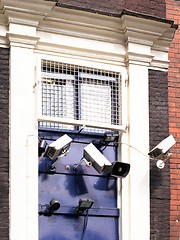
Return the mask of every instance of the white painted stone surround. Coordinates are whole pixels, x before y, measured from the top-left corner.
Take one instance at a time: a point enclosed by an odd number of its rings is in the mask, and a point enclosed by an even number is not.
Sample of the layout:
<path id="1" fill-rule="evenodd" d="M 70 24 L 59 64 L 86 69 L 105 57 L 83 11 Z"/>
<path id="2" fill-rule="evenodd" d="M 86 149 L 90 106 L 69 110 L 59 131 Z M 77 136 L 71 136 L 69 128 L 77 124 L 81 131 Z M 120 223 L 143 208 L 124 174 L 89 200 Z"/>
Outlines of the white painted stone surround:
<path id="1" fill-rule="evenodd" d="M 120 150 L 122 161 L 131 163 L 131 169 L 128 177 L 119 182 L 119 197 L 118 202 L 122 215 L 120 223 L 121 240 L 148 240 L 150 236 L 150 211 L 149 180 L 149 159 L 145 156 L 149 149 L 148 68 L 167 71 L 168 65 L 168 51 L 174 32 L 170 22 L 141 15 L 136 16 L 125 13 L 118 17 L 109 16 L 82 11 L 58 7 L 52 2 L 40 0 L 0 0 L 0 47 L 10 47 L 10 177 L 10 240 L 38 240 L 38 129 L 37 125 L 38 119 L 38 86 L 40 79 L 40 72 L 39 65 L 41 58 L 76 64 L 121 72 L 122 76 L 123 116 L 123 125 L 127 125 L 127 132 L 122 134 L 122 143 Z"/>

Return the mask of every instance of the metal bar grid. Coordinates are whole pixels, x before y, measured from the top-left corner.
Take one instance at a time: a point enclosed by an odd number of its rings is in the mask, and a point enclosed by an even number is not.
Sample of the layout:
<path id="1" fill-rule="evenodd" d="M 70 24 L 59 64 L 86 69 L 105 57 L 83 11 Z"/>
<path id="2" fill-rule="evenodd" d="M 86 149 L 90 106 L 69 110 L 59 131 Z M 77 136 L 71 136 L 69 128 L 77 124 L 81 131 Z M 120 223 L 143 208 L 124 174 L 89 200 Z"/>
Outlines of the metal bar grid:
<path id="1" fill-rule="evenodd" d="M 85 129 L 87 131 L 100 131 L 94 128 L 95 122 L 98 125 L 114 125 L 116 126 L 121 125 L 121 78 L 120 73 L 98 69 L 85 67 L 52 61 L 42 60 L 41 65 L 41 115 L 45 117 L 45 119 L 54 117 L 55 118 L 67 119 L 67 125 L 64 124 L 47 121 L 40 122 L 38 126 L 48 128 L 77 129 L 74 125 L 68 125 L 72 120 L 79 121 L 79 126 L 83 122 L 88 122 L 88 127 L 92 122 L 92 126 Z"/>

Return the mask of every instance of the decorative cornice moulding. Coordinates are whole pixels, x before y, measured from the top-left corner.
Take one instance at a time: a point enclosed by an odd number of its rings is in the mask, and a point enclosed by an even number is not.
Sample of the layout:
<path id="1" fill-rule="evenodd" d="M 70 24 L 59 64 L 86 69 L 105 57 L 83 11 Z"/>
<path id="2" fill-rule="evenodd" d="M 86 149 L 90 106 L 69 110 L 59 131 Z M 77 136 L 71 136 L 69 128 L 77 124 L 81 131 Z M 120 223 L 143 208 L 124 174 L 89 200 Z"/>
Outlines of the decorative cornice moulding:
<path id="1" fill-rule="evenodd" d="M 115 59 L 119 57 L 120 61 L 125 64 L 136 61 L 140 64 L 151 65 L 155 64 L 157 62 L 159 66 L 164 66 L 165 61 L 168 65 L 168 56 L 165 54 L 161 54 L 166 57 L 163 59 L 159 58 L 159 54 L 156 55 L 157 51 L 164 53 L 167 53 L 175 31 L 175 25 L 170 21 L 132 12 L 124 11 L 118 15 L 108 15 L 55 6 L 56 2 L 39 0 L 35 1 L 31 0 L 22 1 L 24 0 L 1 0 L 0 8 L 1 16 L 0 26 L 5 26 L 6 25 L 8 34 L 27 35 L 38 38 L 37 44 L 34 50 L 47 51 L 47 46 L 49 47 L 48 51 L 53 53 L 59 49 L 68 51 L 68 48 L 72 50 L 72 53 L 78 52 L 84 55 L 86 53 L 92 56 L 104 56 Z M 20 32 L 25 26 L 29 27 L 30 32 Z M 7 36 L 0 31 L 0 36 Z M 157 60 L 152 64 L 150 63 L 155 59 Z M 143 56 L 141 56 L 141 51 L 143 52 Z"/>
<path id="2" fill-rule="evenodd" d="M 48 1 L 40 0 L 35 0 L 37 1 L 31 0 L 25 0 L 27 1 L 21 0 L 1 0 L 1 9 L 3 5 L 4 10 L 12 10 L 18 12 L 30 13 L 33 15 L 42 15 L 42 16 L 46 15 L 54 8 L 55 4 L 56 3 Z"/>

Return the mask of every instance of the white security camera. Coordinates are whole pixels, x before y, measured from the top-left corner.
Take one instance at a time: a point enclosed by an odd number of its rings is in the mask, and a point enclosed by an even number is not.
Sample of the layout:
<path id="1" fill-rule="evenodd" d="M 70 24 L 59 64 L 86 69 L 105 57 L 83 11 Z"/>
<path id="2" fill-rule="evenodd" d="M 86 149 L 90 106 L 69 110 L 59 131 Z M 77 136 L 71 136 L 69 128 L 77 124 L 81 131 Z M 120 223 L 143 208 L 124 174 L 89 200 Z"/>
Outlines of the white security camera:
<path id="1" fill-rule="evenodd" d="M 161 157 L 161 155 L 164 159 L 165 158 L 169 157 L 168 153 L 170 149 L 176 142 L 173 136 L 171 134 L 170 136 L 166 138 L 162 141 L 148 153 L 149 156 L 155 158 Z"/>
<path id="2" fill-rule="evenodd" d="M 44 157 L 48 157 L 52 160 L 54 161 L 56 159 L 60 156 L 61 157 L 65 155 L 67 153 L 70 146 L 70 142 L 71 143 L 73 139 L 71 138 L 66 134 L 63 135 L 63 136 L 59 138 L 55 141 L 48 145 L 48 146 L 44 154 Z"/>
<path id="3" fill-rule="evenodd" d="M 91 143 L 87 145 L 84 149 L 84 158 L 88 161 L 92 163 L 92 165 L 98 173 L 100 173 L 104 172 L 105 169 L 108 165 L 110 168 L 111 164 L 101 152 Z"/>
<path id="4" fill-rule="evenodd" d="M 102 173 L 108 173 L 113 176 L 122 178 L 126 177 L 129 172 L 130 168 L 130 164 L 125 163 L 121 162 L 116 162 L 112 163 L 107 160 L 105 156 L 91 143 L 84 148 L 84 157 L 88 162 L 92 163 L 92 165 L 97 172 L 101 174 Z"/>

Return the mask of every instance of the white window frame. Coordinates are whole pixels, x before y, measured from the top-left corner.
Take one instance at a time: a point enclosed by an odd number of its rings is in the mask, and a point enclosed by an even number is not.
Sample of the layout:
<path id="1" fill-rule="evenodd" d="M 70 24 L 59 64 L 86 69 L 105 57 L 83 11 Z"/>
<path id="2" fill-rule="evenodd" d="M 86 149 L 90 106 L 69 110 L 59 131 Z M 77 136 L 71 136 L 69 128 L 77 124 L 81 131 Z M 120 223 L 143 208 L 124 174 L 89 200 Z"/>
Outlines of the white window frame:
<path id="1" fill-rule="evenodd" d="M 80 120 L 72 119 L 61 117 L 46 116 L 41 114 L 42 113 L 41 98 L 41 83 L 42 85 L 41 76 L 41 61 L 44 60 L 54 61 L 62 63 L 73 64 L 77 65 L 77 61 L 78 61 L 78 65 L 84 67 L 91 67 L 91 68 L 95 67 L 103 70 L 119 72 L 122 78 L 121 69 L 122 69 L 120 66 L 110 65 L 99 63 L 97 66 L 97 62 L 93 61 L 91 62 L 83 60 L 81 60 L 77 55 L 77 59 L 70 59 L 70 56 L 64 57 L 50 56 L 45 55 L 41 54 L 43 55 L 38 55 L 37 62 L 37 74 L 36 78 L 37 80 L 36 84 L 37 90 L 37 100 L 38 104 L 37 113 L 37 118 L 38 122 L 48 122 L 60 124 L 64 124 L 76 126 L 81 126 L 93 128 L 105 129 L 115 131 L 117 131 L 121 133 L 126 132 L 126 124 L 118 125 L 104 123 L 92 122 L 85 120 Z M 121 92 L 122 98 L 123 98 L 123 87 L 125 87 L 124 81 L 121 81 L 121 88 L 122 94 Z M 122 118 L 122 123 L 124 122 L 123 119 L 123 99 L 122 100 L 121 102 L 122 106 L 122 112 L 121 110 Z"/>

